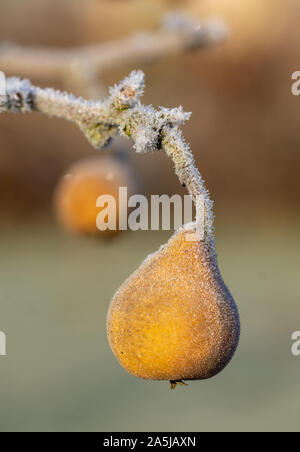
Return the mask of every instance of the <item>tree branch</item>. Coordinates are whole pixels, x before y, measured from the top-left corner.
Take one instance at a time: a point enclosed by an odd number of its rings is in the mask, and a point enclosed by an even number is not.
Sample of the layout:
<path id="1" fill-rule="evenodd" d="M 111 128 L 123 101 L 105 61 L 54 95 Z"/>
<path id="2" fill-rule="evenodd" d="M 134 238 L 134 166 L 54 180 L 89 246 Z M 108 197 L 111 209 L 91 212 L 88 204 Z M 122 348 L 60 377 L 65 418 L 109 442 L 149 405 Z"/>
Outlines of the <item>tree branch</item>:
<path id="1" fill-rule="evenodd" d="M 81 98 L 77 98 L 72 95 L 51 89 L 44 89 L 34 86 L 27 80 L 22 80 L 13 77 L 6 80 L 6 95 L 0 98 L 0 112 L 27 112 L 34 111 L 61 118 L 71 121 L 77 124 L 94 147 L 100 148 L 106 145 L 117 133 L 132 138 L 134 142 L 134 147 L 137 152 L 145 152 L 163 149 L 173 161 L 175 166 L 175 171 L 182 185 L 186 186 L 196 205 L 197 223 L 201 232 L 204 225 L 203 238 L 208 244 L 213 245 L 213 224 L 212 205 L 202 179 L 195 165 L 193 156 L 188 145 L 185 141 L 179 128 L 184 122 L 190 118 L 190 113 L 184 112 L 181 106 L 177 108 L 169 109 L 162 107 L 155 109 L 151 106 L 145 106 L 140 101 L 144 88 L 144 74 L 140 71 L 133 71 L 129 76 L 109 90 L 109 96 L 103 102 L 87 101 Z"/>
<path id="2" fill-rule="evenodd" d="M 11 74 L 18 74 L 25 77 L 33 77 L 42 80 L 50 81 L 58 78 L 67 83 L 65 85 L 88 87 L 88 91 L 82 91 L 88 95 L 97 95 L 97 82 L 102 73 L 109 70 L 125 66 L 152 62 L 164 58 L 169 55 L 178 54 L 191 50 L 213 46 L 223 42 L 227 34 L 227 30 L 224 24 L 218 21 L 203 21 L 199 24 L 195 19 L 180 13 L 169 13 L 163 18 L 161 26 L 157 31 L 144 32 L 130 36 L 121 40 L 107 43 L 94 44 L 76 48 L 63 49 L 24 47 L 11 43 L 0 43 L 0 69 Z"/>

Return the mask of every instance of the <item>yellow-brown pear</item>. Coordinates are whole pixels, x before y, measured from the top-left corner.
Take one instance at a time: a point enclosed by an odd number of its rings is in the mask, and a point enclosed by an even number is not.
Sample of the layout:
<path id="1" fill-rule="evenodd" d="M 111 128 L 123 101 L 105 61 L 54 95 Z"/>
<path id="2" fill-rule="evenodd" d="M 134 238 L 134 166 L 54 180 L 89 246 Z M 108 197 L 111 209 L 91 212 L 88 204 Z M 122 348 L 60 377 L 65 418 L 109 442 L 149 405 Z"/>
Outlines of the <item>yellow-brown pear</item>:
<path id="1" fill-rule="evenodd" d="M 175 383 L 184 380 L 199 380 L 214 376 L 226 366 L 233 355 L 238 343 L 240 329 L 238 312 L 232 296 L 224 283 L 219 271 L 213 246 L 204 241 L 191 241 L 191 233 L 195 232 L 195 223 L 190 223 L 173 235 L 169 242 L 145 260 L 137 271 L 125 281 L 112 300 L 109 308 L 107 326 L 109 343 L 120 364 L 130 373 L 141 378 L 155 380 L 169 380 Z"/>
<path id="2" fill-rule="evenodd" d="M 72 165 L 67 171 L 66 176 L 62 177 L 56 189 L 54 200 L 55 213 L 59 221 L 67 230 L 82 234 L 88 234 L 103 237 L 110 237 L 115 235 L 120 232 L 118 225 L 119 221 L 119 213 L 122 212 L 123 217 L 127 215 L 127 204 L 120 204 L 119 199 L 119 187 L 127 187 L 129 197 L 136 189 L 135 179 L 128 162 L 120 157 L 112 155 L 103 155 L 98 157 L 93 156 L 81 160 Z M 116 220 L 116 228 L 99 229 L 98 214 L 103 209 L 97 206 L 97 199 L 103 195 L 109 195 L 115 201 L 110 210 L 107 206 L 108 215 L 115 216 Z M 101 223 L 105 226 L 104 217 Z"/>

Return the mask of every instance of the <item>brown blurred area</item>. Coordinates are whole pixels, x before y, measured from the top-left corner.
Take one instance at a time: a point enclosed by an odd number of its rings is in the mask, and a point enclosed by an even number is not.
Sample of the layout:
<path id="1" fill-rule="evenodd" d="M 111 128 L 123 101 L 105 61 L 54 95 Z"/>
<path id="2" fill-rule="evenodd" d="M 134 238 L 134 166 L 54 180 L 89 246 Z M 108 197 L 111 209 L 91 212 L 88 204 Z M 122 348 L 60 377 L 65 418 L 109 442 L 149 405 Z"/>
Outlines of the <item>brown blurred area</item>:
<path id="1" fill-rule="evenodd" d="M 185 110 L 193 112 L 191 119 L 184 129 L 185 137 L 191 144 L 199 168 L 216 203 L 216 211 L 236 211 L 250 208 L 258 212 L 292 210 L 298 206 L 299 196 L 298 174 L 300 137 L 299 124 L 300 99 L 291 95 L 291 73 L 299 69 L 299 51 L 300 31 L 298 23 L 300 5 L 297 0 L 265 0 L 260 2 L 233 0 L 164 1 L 156 0 L 43 0 L 0 0 L 0 40 L 13 41 L 23 45 L 66 47 L 111 40 L 125 36 L 137 30 L 154 29 L 165 12 L 174 9 L 184 9 L 200 18 L 219 17 L 229 25 L 230 35 L 226 43 L 218 48 L 169 58 L 164 61 L 140 66 L 146 73 L 146 91 L 144 101 L 153 105 L 176 106 L 182 104 Z M 0 193 L 1 213 L 13 214 L 17 212 L 30 215 L 34 212 L 44 212 L 50 209 L 53 189 L 61 174 L 71 162 L 95 152 L 73 124 L 35 114 L 25 115 L 0 115 Z M 135 155 L 131 152 L 136 170 L 141 176 L 148 192 L 157 193 L 177 192 L 181 190 L 170 163 L 162 152 L 145 156 Z M 134 67 L 126 67 L 104 75 L 103 81 L 107 87 L 127 75 Z M 60 87 L 58 81 L 49 79 L 48 86 Z M 41 82 L 32 78 L 33 83 Z"/>

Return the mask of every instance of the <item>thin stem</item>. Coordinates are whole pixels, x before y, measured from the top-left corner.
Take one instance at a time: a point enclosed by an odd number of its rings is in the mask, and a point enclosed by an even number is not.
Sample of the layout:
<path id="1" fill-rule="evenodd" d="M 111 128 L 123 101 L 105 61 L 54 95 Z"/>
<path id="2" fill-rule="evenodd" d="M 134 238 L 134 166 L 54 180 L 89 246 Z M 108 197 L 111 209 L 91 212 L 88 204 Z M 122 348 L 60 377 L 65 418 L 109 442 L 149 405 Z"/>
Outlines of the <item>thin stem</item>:
<path id="1" fill-rule="evenodd" d="M 173 129 L 168 128 L 163 131 L 162 146 L 167 155 L 173 160 L 176 175 L 177 175 L 181 184 L 186 187 L 194 202 L 196 210 L 196 230 L 201 237 L 201 239 L 213 244 L 213 203 L 210 198 L 198 169 L 195 164 L 194 157 L 189 146 L 185 141 L 179 129 L 177 128 Z"/>

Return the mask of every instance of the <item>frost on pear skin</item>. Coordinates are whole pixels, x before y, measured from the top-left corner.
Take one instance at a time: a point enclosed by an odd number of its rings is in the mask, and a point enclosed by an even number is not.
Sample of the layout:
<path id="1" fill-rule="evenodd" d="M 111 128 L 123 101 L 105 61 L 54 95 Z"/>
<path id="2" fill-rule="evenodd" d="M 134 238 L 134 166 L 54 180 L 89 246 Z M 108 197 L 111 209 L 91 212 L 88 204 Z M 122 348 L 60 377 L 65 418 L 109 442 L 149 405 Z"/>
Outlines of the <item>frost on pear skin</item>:
<path id="1" fill-rule="evenodd" d="M 175 233 L 168 243 L 147 258 L 136 272 L 126 280 L 112 299 L 108 314 L 107 327 L 109 343 L 117 359 L 126 370 L 137 377 L 153 380 L 170 380 L 173 385 L 184 380 L 198 380 L 210 378 L 220 372 L 230 361 L 238 344 L 240 328 L 238 311 L 233 299 L 220 274 L 214 249 L 204 241 L 186 241 L 186 234 L 195 231 L 195 224 L 191 223 Z"/>

